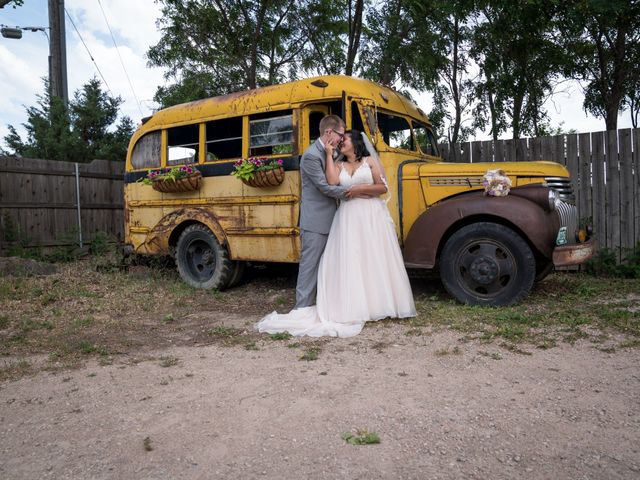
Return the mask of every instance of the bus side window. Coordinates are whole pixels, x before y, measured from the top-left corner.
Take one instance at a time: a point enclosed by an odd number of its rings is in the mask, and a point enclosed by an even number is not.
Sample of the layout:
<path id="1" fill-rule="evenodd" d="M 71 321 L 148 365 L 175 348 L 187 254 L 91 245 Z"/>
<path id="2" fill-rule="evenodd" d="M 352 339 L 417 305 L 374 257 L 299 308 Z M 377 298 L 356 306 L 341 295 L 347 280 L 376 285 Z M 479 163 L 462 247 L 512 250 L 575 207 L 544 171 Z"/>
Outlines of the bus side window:
<path id="1" fill-rule="evenodd" d="M 238 158 L 242 157 L 242 117 L 233 117 L 233 118 L 211 121 L 206 123 L 206 161 L 224 160 Z"/>
<path id="2" fill-rule="evenodd" d="M 314 143 L 320 135 L 319 127 L 321 119 L 325 116 L 325 113 L 318 111 L 312 111 L 309 115 L 309 134 L 310 144 Z"/>
<path id="3" fill-rule="evenodd" d="M 259 118 L 253 117 L 250 120 L 250 145 L 249 156 L 260 156 L 284 154 L 290 154 L 293 150 L 293 127 L 291 111 L 287 111 L 283 116 L 283 112 L 270 113 L 269 116 L 260 114 Z"/>
<path id="4" fill-rule="evenodd" d="M 358 130 L 362 132 L 364 131 L 364 126 L 362 118 L 359 111 L 358 104 L 354 101 L 352 101 L 351 106 L 351 119 L 352 123 L 351 128 Z"/>
<path id="5" fill-rule="evenodd" d="M 167 146 L 168 150 L 167 161 L 168 165 L 172 165 L 194 163 L 198 161 L 199 133 L 199 124 L 189 125 L 171 128 L 167 130 L 168 138 L 168 142 Z"/>
<path id="6" fill-rule="evenodd" d="M 415 144 L 411 133 L 411 129 L 407 120 L 403 117 L 389 114 L 378 111 L 377 118 L 378 126 L 385 142 L 389 146 L 393 148 L 397 148 L 414 151 L 416 150 Z"/>
<path id="7" fill-rule="evenodd" d="M 147 133 L 139 139 L 133 149 L 131 157 L 131 165 L 133 169 L 153 168 L 159 168 L 161 163 L 161 132 L 157 131 L 155 132 Z"/>

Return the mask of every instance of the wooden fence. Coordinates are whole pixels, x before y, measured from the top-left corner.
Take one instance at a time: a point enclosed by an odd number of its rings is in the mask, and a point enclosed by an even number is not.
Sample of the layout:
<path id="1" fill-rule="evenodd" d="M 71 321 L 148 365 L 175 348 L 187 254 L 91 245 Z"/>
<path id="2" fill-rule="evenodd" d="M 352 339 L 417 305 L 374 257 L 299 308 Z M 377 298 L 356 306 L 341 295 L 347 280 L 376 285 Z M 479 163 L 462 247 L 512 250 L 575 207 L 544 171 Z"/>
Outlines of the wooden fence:
<path id="1" fill-rule="evenodd" d="M 123 174 L 124 162 L 97 160 L 87 164 L 47 160 L 6 157 L 0 157 L 0 250 L 5 250 L 10 244 L 17 243 L 25 247 L 50 247 L 89 243 L 98 231 L 105 233 L 114 240 L 122 241 L 124 226 L 123 203 Z"/>
<path id="2" fill-rule="evenodd" d="M 551 160 L 567 166 L 572 178 L 579 218 L 591 220 L 600 247 L 607 247 L 616 253 L 619 259 L 626 249 L 636 248 L 640 239 L 640 129 L 620 129 L 622 130 L 575 134 L 536 138 L 526 138 L 517 140 L 481 141 L 457 144 L 451 150 L 445 145 L 443 155 L 447 161 L 462 162 L 494 162 L 540 160 Z"/>
<path id="3" fill-rule="evenodd" d="M 19 240 L 28 246 L 53 246 L 79 243 L 80 232 L 84 242 L 89 242 L 96 232 L 104 232 L 119 241 L 123 240 L 123 163 L 97 160 L 87 164 L 8 157 L 0 157 L 0 250 L 11 240 Z M 482 141 L 458 144 L 451 149 L 445 146 L 441 148 L 445 160 L 461 162 L 493 162 L 535 160 L 551 160 L 565 165 L 571 174 L 580 218 L 591 220 L 599 245 L 611 249 L 619 256 L 627 249 L 635 247 L 640 240 L 640 129 L 623 129 L 616 131 L 563 135 L 539 138 L 527 138 L 518 140 Z M 79 197 L 81 228 L 78 228 L 78 193 Z M 76 180 L 76 164 L 79 174 Z"/>

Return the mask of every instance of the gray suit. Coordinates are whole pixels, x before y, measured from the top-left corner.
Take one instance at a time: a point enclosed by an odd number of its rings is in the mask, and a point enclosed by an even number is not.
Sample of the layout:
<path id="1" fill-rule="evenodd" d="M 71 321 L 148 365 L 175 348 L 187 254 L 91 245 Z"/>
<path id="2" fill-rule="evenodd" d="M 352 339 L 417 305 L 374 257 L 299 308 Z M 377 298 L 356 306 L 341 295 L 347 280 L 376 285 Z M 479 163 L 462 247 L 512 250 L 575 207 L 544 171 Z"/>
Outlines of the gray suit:
<path id="1" fill-rule="evenodd" d="M 296 302 L 295 309 L 315 305 L 319 262 L 325 247 L 329 231 L 337 208 L 336 199 L 345 199 L 346 187 L 328 185 L 324 171 L 326 155 L 324 148 L 320 141 L 316 140 L 303 154 L 300 163 L 300 170 L 302 186 L 300 217 L 301 242 L 302 246 L 296 290 Z"/>

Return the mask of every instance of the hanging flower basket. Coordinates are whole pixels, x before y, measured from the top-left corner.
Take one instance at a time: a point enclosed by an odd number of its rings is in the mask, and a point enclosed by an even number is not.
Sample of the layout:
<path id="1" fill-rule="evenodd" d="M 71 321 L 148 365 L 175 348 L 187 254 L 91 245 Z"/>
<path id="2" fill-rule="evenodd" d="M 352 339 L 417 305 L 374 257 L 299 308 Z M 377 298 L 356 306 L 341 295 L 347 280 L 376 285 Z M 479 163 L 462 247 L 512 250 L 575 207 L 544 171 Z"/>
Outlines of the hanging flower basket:
<path id="1" fill-rule="evenodd" d="M 274 187 L 280 185 L 284 179 L 283 159 L 271 159 L 264 157 L 251 157 L 247 159 L 240 159 L 234 163 L 234 169 L 231 174 L 242 181 L 246 185 L 257 188 L 266 187 Z"/>
<path id="2" fill-rule="evenodd" d="M 154 179 L 152 182 L 152 188 L 157 191 L 165 193 L 179 193 L 193 191 L 200 189 L 202 182 L 202 175 L 198 170 L 188 175 L 175 179 L 170 178 L 162 179 Z"/>
<path id="3" fill-rule="evenodd" d="M 262 187 L 272 187 L 280 185 L 284 179 L 284 171 L 282 167 L 274 169 L 268 170 L 256 171 L 251 179 L 241 179 L 244 184 L 253 187 L 261 188 Z"/>

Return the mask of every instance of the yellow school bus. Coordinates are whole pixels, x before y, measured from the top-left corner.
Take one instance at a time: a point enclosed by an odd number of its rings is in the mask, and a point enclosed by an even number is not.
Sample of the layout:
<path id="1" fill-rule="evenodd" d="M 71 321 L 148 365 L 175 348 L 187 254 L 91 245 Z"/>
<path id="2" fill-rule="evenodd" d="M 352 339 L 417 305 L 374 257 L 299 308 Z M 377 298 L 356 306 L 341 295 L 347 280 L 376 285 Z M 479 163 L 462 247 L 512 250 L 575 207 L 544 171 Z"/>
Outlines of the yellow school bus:
<path id="1" fill-rule="evenodd" d="M 510 195 L 501 198 L 484 196 L 482 181 L 487 170 L 497 167 L 486 163 L 444 163 L 440 157 L 431 124 L 423 111 L 399 92 L 366 80 L 343 76 L 323 76 L 200 100 L 163 109 L 144 120 L 131 138 L 126 161 L 125 186 L 125 240 L 127 251 L 148 255 L 173 255 L 182 279 L 198 288 L 227 288 L 240 281 L 246 262 L 297 262 L 301 252 L 298 226 L 300 191 L 299 160 L 304 151 L 319 135 L 319 119 L 328 114 L 341 115 L 348 127 L 364 131 L 374 143 L 386 171 L 389 187 L 388 204 L 408 268 L 438 269 L 447 290 L 457 299 L 466 303 L 499 305 L 518 301 L 529 292 L 535 280 L 542 278 L 555 266 L 581 263 L 593 254 L 593 242 L 578 227 L 569 173 L 564 166 L 550 162 L 516 162 L 499 164 L 513 182 Z M 231 175 L 236 161 L 252 157 L 282 160 L 285 173 L 281 185 L 253 188 Z M 161 192 L 140 181 L 156 171 L 185 165 L 198 170 L 202 177 L 196 189 L 179 192 Z"/>

